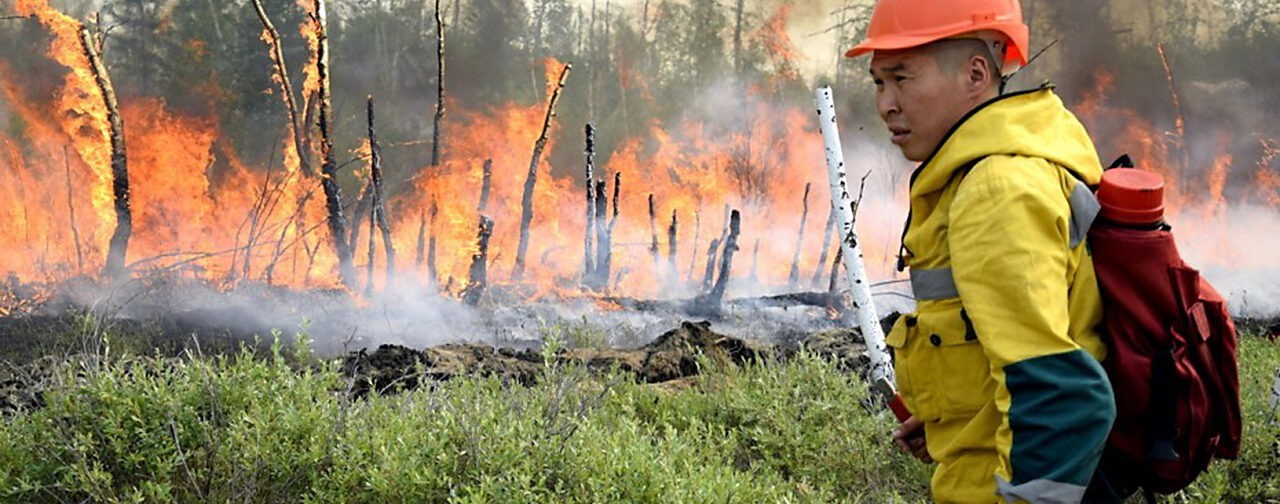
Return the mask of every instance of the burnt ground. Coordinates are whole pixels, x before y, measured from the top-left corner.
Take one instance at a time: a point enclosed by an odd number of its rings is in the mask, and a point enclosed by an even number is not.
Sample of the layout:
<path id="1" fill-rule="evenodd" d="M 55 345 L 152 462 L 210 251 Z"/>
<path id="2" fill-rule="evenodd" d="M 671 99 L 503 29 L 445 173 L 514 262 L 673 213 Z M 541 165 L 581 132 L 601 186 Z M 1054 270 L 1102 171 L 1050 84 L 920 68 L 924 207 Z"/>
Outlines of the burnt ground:
<path id="1" fill-rule="evenodd" d="M 521 384 L 531 384 L 542 375 L 547 365 L 579 365 L 595 371 L 614 371 L 631 374 L 637 381 L 674 389 L 690 385 L 701 369 L 700 359 L 708 359 L 723 366 L 790 358 L 802 347 L 833 360 L 842 368 L 855 373 L 866 367 L 861 334 L 854 329 L 826 329 L 803 335 L 796 331 L 783 341 L 768 343 L 738 338 L 717 332 L 709 321 L 685 321 L 644 344 L 633 348 L 585 347 L 559 349 L 552 357 L 536 347 L 512 348 L 472 342 L 447 343 L 419 349 L 390 343 L 343 354 L 344 371 L 353 377 L 353 394 L 391 393 L 467 375 L 493 376 Z M 263 351 L 269 343 L 245 328 L 213 327 L 183 319 L 108 320 L 71 313 L 58 316 L 36 316 L 0 318 L 0 414 L 41 407 L 43 390 L 67 364 L 95 359 L 109 344 L 113 355 L 128 354 L 159 358 L 181 358 L 189 354 L 211 355 L 231 353 L 246 345 Z M 116 340 L 103 343 L 102 334 L 110 334 Z"/>
<path id="2" fill-rule="evenodd" d="M 505 303 L 459 312 L 456 301 L 430 301 L 402 307 L 392 305 L 354 306 L 346 295 L 321 293 L 289 297 L 270 289 L 243 289 L 235 297 L 179 284 L 142 284 L 106 315 L 100 306 L 55 298 L 2 312 L 0 319 L 0 413 L 39 406 L 41 388 L 60 365 L 105 353 L 165 358 L 227 354 L 246 346 L 263 351 L 273 340 L 273 329 L 299 317 L 314 321 L 308 331 L 319 356 L 342 358 L 357 393 L 397 391 L 466 375 L 496 376 L 522 384 L 535 381 L 548 363 L 580 365 L 593 370 L 615 370 L 632 374 L 639 382 L 679 388 L 699 373 L 699 358 L 732 365 L 791 357 L 803 346 L 854 374 L 866 367 L 860 331 L 847 328 L 827 297 L 791 295 L 728 301 L 714 322 L 700 321 L 671 301 L 606 300 L 617 308 L 603 311 L 590 299 L 558 299 L 535 303 Z M 1238 318 L 1240 332 L 1274 339 L 1280 335 L 1280 318 Z M 543 356 L 541 340 L 530 338 L 556 328 L 573 333 L 554 356 Z M 346 322 L 360 317 L 366 332 L 375 320 L 385 331 L 373 337 L 354 337 L 359 324 Z M 283 341 L 292 341 L 294 331 L 284 330 Z"/>
<path id="3" fill-rule="evenodd" d="M 265 350 L 269 343 L 255 335 L 263 333 L 241 328 L 210 326 L 201 319 L 180 316 L 139 320 L 131 319 L 106 319 L 74 312 L 58 315 L 39 315 L 0 317 L 0 414 L 43 406 L 42 393 L 69 364 L 89 362 L 106 353 L 117 355 L 126 354 L 167 358 L 179 357 L 189 352 L 206 355 L 226 354 L 237 351 L 245 345 Z"/>
<path id="4" fill-rule="evenodd" d="M 793 355 L 797 348 L 785 345 L 770 346 L 746 341 L 715 332 L 708 321 L 692 322 L 686 321 L 647 344 L 632 349 L 590 348 L 575 348 L 560 350 L 554 356 L 532 349 L 516 350 L 480 344 L 451 344 L 417 350 L 397 345 L 382 345 L 372 352 L 360 351 L 347 356 L 344 368 L 347 373 L 355 377 L 354 390 L 358 396 L 372 391 L 382 393 L 414 388 L 425 382 L 446 380 L 465 375 L 495 376 L 523 384 L 533 383 L 548 365 L 579 365 L 595 371 L 617 371 L 633 375 L 638 382 L 654 384 L 678 382 L 698 375 L 701 367 L 698 359 L 708 359 L 721 365 L 737 365 Z M 823 341 L 818 352 L 841 353 L 832 357 L 857 367 L 862 348 L 856 331 L 825 331 L 814 336 L 814 341 Z"/>
<path id="5" fill-rule="evenodd" d="M 285 344 L 304 334 L 316 356 L 342 359 L 364 392 L 401 389 L 469 374 L 499 376 L 523 384 L 537 379 L 549 361 L 632 373 L 643 383 L 678 383 L 698 373 L 700 357 L 734 365 L 792 354 L 803 343 L 835 355 L 847 367 L 855 369 L 861 356 L 857 331 L 841 330 L 841 315 L 832 296 L 780 296 L 728 301 L 708 314 L 690 313 L 688 301 L 658 300 L 649 302 L 581 296 L 506 299 L 501 288 L 486 302 L 472 308 L 439 294 L 402 289 L 364 300 L 325 290 L 293 291 L 272 286 L 242 283 L 223 291 L 202 281 L 174 276 L 149 275 L 107 285 L 85 278 L 47 285 L 0 281 L 0 411 L 39 406 L 40 388 L 57 369 L 105 355 L 168 359 L 236 353 L 246 346 L 261 352 L 279 337 Z M 552 338 L 562 349 L 544 359 L 543 339 Z M 715 322 L 699 322 L 704 315 Z"/>

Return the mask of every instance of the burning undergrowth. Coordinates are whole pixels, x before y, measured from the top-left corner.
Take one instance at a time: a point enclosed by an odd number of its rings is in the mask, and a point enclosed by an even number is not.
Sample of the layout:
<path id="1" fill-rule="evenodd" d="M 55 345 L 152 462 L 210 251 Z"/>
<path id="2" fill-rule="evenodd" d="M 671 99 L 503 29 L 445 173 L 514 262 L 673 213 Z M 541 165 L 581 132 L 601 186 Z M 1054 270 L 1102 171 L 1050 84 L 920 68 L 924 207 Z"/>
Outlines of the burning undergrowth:
<path id="1" fill-rule="evenodd" d="M 354 298 L 343 290 L 298 290 L 251 283 L 230 291 L 216 289 L 199 280 L 178 276 L 155 274 L 116 284 L 102 284 L 85 277 L 49 284 L 8 283 L 4 286 L 6 315 L 0 318 L 11 329 L 10 347 L 24 348 L 21 328 L 30 328 L 29 343 L 73 332 L 66 321 L 80 317 L 94 320 L 94 327 L 138 327 L 155 329 L 147 338 L 172 340 L 182 349 L 196 335 L 208 346 L 216 335 L 229 342 L 270 341 L 276 332 L 288 339 L 302 333 L 323 356 L 386 344 L 423 348 L 449 343 L 475 343 L 524 349 L 540 347 L 551 332 L 563 335 L 571 347 L 632 347 L 644 345 L 668 329 L 694 317 L 712 317 L 718 329 L 741 338 L 768 344 L 794 340 L 811 333 L 843 325 L 845 301 L 839 293 L 816 292 L 773 296 L 730 298 L 713 310 L 696 299 L 649 300 L 582 294 L 568 296 L 552 295 L 529 299 L 527 290 L 500 285 L 490 288 L 482 302 L 475 305 L 433 291 L 408 287 L 366 298 Z"/>

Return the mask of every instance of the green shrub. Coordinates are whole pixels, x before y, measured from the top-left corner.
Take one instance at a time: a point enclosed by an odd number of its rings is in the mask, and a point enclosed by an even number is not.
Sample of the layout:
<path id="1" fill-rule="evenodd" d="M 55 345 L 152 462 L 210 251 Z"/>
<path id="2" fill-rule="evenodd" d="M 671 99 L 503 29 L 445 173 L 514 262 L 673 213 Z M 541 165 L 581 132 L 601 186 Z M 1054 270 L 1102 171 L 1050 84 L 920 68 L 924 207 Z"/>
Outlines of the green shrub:
<path id="1" fill-rule="evenodd" d="M 888 441 L 890 416 L 877 407 L 869 410 L 867 387 L 822 360 L 805 355 L 783 364 L 756 364 L 743 368 L 719 368 L 708 359 L 701 363 L 707 372 L 678 391 L 639 384 L 624 374 L 595 374 L 579 368 L 552 368 L 531 388 L 478 376 L 435 384 L 397 395 L 351 400 L 350 381 L 335 365 L 300 367 L 307 350 L 284 352 L 278 344 L 267 355 L 249 351 L 217 358 L 123 358 L 68 367 L 46 398 L 46 407 L 0 422 L 0 500 L 7 502 L 501 502 L 637 502 L 925 502 L 930 468 L 896 451 Z M 1267 421 L 1266 397 L 1280 359 L 1280 346 L 1246 337 L 1240 352 L 1247 427 L 1241 460 L 1220 463 L 1177 500 L 1196 502 L 1263 502 L 1280 498 L 1275 476 L 1280 427 Z"/>

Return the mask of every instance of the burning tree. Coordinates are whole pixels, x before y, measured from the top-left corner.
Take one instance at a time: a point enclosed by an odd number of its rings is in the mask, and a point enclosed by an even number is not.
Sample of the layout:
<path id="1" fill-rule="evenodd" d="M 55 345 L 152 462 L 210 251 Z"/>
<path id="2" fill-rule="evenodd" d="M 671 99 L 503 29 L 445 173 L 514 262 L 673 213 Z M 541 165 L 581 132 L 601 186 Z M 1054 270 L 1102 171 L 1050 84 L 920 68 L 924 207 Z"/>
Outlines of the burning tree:
<path id="1" fill-rule="evenodd" d="M 92 63 L 76 25 L 51 57 L 26 54 L 34 33 L 57 30 L 21 20 L 0 23 L 0 43 L 19 49 L 0 54 L 0 186 L 6 251 L 0 270 L 26 279 L 63 277 L 98 269 L 157 270 L 215 282 L 256 281 L 302 288 L 353 285 L 356 268 L 378 272 L 380 257 L 412 249 L 419 268 L 384 266 L 399 281 L 437 285 L 454 297 L 470 279 L 482 214 L 492 217 L 485 272 L 491 289 L 518 277 L 521 293 L 532 295 L 609 295 L 679 297 L 709 293 L 718 282 L 730 236 L 719 212 L 725 204 L 740 211 L 740 237 L 752 258 L 759 290 L 790 289 L 819 284 L 830 267 L 830 224 L 806 213 L 805 182 L 822 178 L 820 148 L 803 88 L 821 76 L 796 74 L 806 56 L 835 59 L 868 13 L 853 6 L 830 13 L 837 36 L 802 55 L 791 42 L 790 12 L 754 2 L 650 2 L 630 8 L 604 3 L 575 10 L 562 0 L 514 1 L 331 3 L 293 2 L 214 3 L 176 0 L 166 9 L 134 0 L 109 4 L 105 61 Z M 1178 173 L 1179 202 L 1204 230 L 1232 215 L 1235 200 L 1263 206 L 1277 197 L 1277 163 L 1263 155 L 1280 135 L 1264 112 L 1280 102 L 1265 85 L 1274 70 L 1257 65 L 1228 70 L 1230 51 L 1260 54 L 1279 45 L 1268 20 L 1243 20 L 1230 8 L 1220 30 L 1155 4 L 1122 27 L 1107 8 L 1090 13 L 1092 26 L 1062 19 L 1082 8 L 1030 0 L 1027 14 L 1046 34 L 1078 29 L 1097 36 L 1052 50 L 1019 79 L 1037 80 L 1040 69 L 1072 76 L 1062 93 L 1095 133 L 1104 158 L 1125 146 L 1156 169 Z M 882 166 L 885 180 L 869 182 L 871 221 L 890 220 L 905 178 L 892 153 L 864 147 L 882 143 L 848 63 L 832 76 L 845 101 L 839 113 L 866 127 L 853 164 Z M 888 225 L 870 229 L 867 261 L 874 267 L 888 262 L 897 237 Z M 1175 25 L 1247 35 L 1248 45 L 1221 35 L 1195 35 L 1206 47 L 1171 40 L 1141 40 L 1175 33 Z M 351 250 L 368 217 L 385 250 L 371 260 Z M 376 143 L 357 120 L 369 94 L 380 98 Z M 556 123 L 594 126 L 590 170 L 583 170 L 581 128 L 555 128 Z M 555 95 L 564 67 L 547 59 L 580 62 L 569 95 Z M 93 69 L 108 69 L 117 97 L 115 120 Z M 626 172 L 628 190 L 611 209 L 608 180 Z M 36 0 L 22 0 L 15 15 L 48 8 Z M 1132 63 L 1130 72 L 1106 72 L 1111 59 Z M 729 275 L 725 297 L 747 291 Z M 1221 99 L 1228 94 L 1249 96 L 1249 108 Z M 378 170 L 360 172 L 376 151 Z M 126 252 L 118 236 L 131 223 Z M 1239 74 L 1241 83 L 1213 76 Z"/>

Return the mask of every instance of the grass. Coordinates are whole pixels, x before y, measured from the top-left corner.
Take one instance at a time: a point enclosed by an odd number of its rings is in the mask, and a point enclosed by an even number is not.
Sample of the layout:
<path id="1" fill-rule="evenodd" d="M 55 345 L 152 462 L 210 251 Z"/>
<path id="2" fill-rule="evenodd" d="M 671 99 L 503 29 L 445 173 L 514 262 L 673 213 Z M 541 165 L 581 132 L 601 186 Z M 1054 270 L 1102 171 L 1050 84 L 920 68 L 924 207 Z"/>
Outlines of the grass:
<path id="1" fill-rule="evenodd" d="M 248 350 L 220 357 L 152 358 L 120 357 L 68 366 L 45 398 L 47 406 L 0 422 L 0 500 L 7 502 L 569 502 L 743 502 L 926 502 L 929 468 L 897 452 L 888 442 L 889 414 L 864 407 L 869 395 L 863 383 L 808 355 L 783 364 L 709 370 L 692 388 L 673 391 L 637 384 L 621 375 L 600 375 L 573 368 L 552 368 L 531 388 L 491 378 L 464 378 L 393 396 L 350 400 L 351 381 L 333 364 L 297 365 L 309 358 L 305 350 L 275 345 L 263 355 Z M 1280 359 L 1280 345 L 1255 337 L 1242 339 L 1240 368 L 1247 427 L 1241 460 L 1218 463 L 1191 488 L 1170 500 L 1185 502 L 1279 502 L 1280 430 L 1266 402 Z"/>

